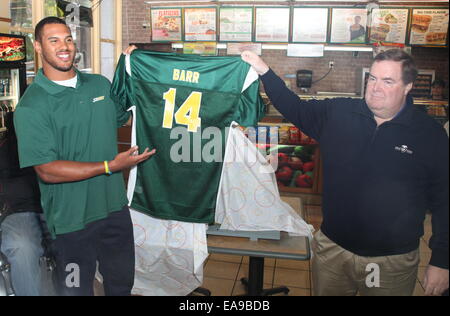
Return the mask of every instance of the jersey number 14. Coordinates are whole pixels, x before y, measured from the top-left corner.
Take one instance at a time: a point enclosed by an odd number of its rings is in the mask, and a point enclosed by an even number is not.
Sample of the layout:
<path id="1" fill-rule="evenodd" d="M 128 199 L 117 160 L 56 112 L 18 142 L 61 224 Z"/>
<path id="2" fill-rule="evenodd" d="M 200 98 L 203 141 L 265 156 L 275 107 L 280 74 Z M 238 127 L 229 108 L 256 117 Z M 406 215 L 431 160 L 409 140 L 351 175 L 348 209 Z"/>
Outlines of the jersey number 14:
<path id="1" fill-rule="evenodd" d="M 177 90 L 175 88 L 171 88 L 162 96 L 165 101 L 165 105 L 163 123 L 163 128 L 171 129 L 173 126 L 173 120 L 175 117 L 175 122 L 180 125 L 186 125 L 189 132 L 197 132 L 198 128 L 201 127 L 201 118 L 199 117 L 202 97 L 202 93 L 193 91 L 177 111 L 174 116 L 175 107 L 176 93 Z"/>

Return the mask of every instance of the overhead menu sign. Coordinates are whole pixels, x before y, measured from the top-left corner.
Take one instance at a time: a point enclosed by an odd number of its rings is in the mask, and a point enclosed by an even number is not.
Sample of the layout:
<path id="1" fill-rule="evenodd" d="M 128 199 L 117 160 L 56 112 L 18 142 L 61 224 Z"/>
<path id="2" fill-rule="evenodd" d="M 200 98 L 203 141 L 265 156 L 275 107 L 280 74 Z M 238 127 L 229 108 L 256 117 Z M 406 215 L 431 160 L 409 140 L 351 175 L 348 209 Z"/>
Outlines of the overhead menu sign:
<path id="1" fill-rule="evenodd" d="M 152 38 L 153 41 L 182 41 L 182 12 L 181 8 L 159 8 L 151 10 Z"/>
<path id="2" fill-rule="evenodd" d="M 289 42 L 290 13 L 290 8 L 256 8 L 256 23 L 255 38 L 256 42 Z"/>
<path id="3" fill-rule="evenodd" d="M 216 15 L 217 11 L 216 8 L 185 8 L 185 41 L 216 41 L 217 32 L 216 27 Z"/>
<path id="4" fill-rule="evenodd" d="M 370 34 L 369 38 L 371 42 L 384 42 L 404 44 L 406 41 L 409 9 L 403 9 L 392 8 L 388 9 L 374 9 L 372 12 L 371 17 Z"/>
<path id="5" fill-rule="evenodd" d="M 253 8 L 243 8 L 239 7 L 235 8 L 229 7 L 220 9 L 220 41 L 229 42 L 248 42 L 252 41 L 253 15 Z"/>
<path id="6" fill-rule="evenodd" d="M 414 9 L 412 13 L 410 35 L 410 45 L 446 45 L 449 20 L 449 9 Z"/>

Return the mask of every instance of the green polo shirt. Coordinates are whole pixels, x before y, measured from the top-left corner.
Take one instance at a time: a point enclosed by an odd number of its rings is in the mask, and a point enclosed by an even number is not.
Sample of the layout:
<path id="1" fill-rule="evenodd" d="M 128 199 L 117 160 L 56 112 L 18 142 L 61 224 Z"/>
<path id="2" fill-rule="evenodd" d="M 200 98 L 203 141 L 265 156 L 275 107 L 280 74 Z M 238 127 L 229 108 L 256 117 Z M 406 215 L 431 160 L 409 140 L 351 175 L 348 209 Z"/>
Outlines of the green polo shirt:
<path id="1" fill-rule="evenodd" d="M 126 122 L 129 116 L 124 107 L 110 97 L 110 81 L 99 75 L 84 74 L 77 71 L 78 80 L 76 88 L 69 88 L 54 83 L 45 76 L 40 69 L 33 84 L 29 86 L 17 107 L 14 118 L 18 142 L 20 164 L 22 168 L 39 165 L 58 160 L 85 162 L 101 162 L 114 159 L 117 154 L 117 128 Z M 102 175 L 82 181 L 66 183 L 50 184 L 39 180 L 41 195 L 41 202 L 50 232 L 53 236 L 82 230 L 88 223 L 105 218 L 112 212 L 121 210 L 128 202 L 126 197 L 124 181 L 121 173 L 115 173 L 110 176 Z"/>

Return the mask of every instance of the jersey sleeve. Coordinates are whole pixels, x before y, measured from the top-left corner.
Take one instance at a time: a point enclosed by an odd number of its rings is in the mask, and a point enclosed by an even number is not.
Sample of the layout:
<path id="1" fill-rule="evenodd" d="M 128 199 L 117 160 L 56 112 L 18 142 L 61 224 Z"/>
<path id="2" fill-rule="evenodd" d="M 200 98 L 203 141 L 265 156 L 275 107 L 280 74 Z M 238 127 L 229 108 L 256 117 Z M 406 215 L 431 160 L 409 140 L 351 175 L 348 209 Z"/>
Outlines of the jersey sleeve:
<path id="1" fill-rule="evenodd" d="M 129 93 L 130 89 L 129 88 L 129 76 L 126 70 L 125 55 L 122 54 L 119 60 L 111 87 L 110 94 L 111 99 L 115 102 L 116 107 L 117 119 L 118 127 L 119 127 L 126 123 L 131 115 L 128 109 L 134 104 Z"/>
<path id="2" fill-rule="evenodd" d="M 256 80 L 247 88 L 243 91 L 240 98 L 238 107 L 240 116 L 237 120 L 240 124 L 240 125 L 245 127 L 252 126 L 256 126 L 259 121 L 264 117 L 266 112 L 265 105 L 259 93 L 260 83 L 259 85 L 259 80 Z"/>
<path id="3" fill-rule="evenodd" d="M 14 115 L 14 123 L 18 141 L 18 147 L 20 166 L 22 168 L 39 165 L 58 160 L 56 148 L 56 138 L 52 129 L 50 119 L 42 113 L 31 108 L 18 106 Z"/>

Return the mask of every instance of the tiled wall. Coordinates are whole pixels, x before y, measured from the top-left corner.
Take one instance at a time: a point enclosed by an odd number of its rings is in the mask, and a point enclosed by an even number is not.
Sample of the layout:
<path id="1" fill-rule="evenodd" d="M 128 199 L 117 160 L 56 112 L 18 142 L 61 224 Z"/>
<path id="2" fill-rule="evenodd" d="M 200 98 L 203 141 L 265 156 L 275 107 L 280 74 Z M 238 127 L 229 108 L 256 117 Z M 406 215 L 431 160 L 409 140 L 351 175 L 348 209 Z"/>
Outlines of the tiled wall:
<path id="1" fill-rule="evenodd" d="M 301 93 L 300 89 L 296 87 L 296 83 L 295 79 L 288 79 L 283 76 L 287 74 L 295 74 L 297 70 L 302 69 L 313 70 L 313 81 L 320 79 L 329 71 L 329 61 L 334 61 L 334 68 L 327 77 L 313 85 L 309 92 L 310 94 L 314 94 L 319 91 L 324 92 L 357 92 L 357 76 L 359 76 L 361 69 L 370 65 L 372 57 L 372 53 L 359 53 L 357 57 L 353 57 L 352 52 L 325 52 L 323 58 L 302 58 L 286 57 L 286 50 L 264 50 L 262 57 L 271 68 L 286 81 L 288 81 L 291 89 L 298 93 Z"/>
<path id="2" fill-rule="evenodd" d="M 300 93 L 300 90 L 296 88 L 294 79 L 285 79 L 284 75 L 289 74 L 293 74 L 300 69 L 306 69 L 313 70 L 313 80 L 317 80 L 327 73 L 329 61 L 334 61 L 334 70 L 323 80 L 314 85 L 308 93 L 315 93 L 319 91 L 328 92 L 348 92 L 353 93 L 358 92 L 360 88 L 357 83 L 357 79 L 360 75 L 360 69 L 364 67 L 369 67 L 372 60 L 372 53 L 361 52 L 355 57 L 352 52 L 325 52 L 324 58 L 296 58 L 286 57 L 286 50 L 264 50 L 262 58 L 274 69 L 274 71 L 286 80 L 290 82 L 291 87 L 295 92 Z M 149 24 L 150 9 L 150 5 L 146 4 L 144 0 L 123 0 L 123 44 L 125 48 L 130 42 L 139 42 L 146 43 L 150 41 L 150 28 L 143 25 Z M 413 48 L 412 53 L 419 68 L 424 69 L 435 69 L 437 77 L 442 79 L 448 84 L 448 48 Z M 446 95 L 448 95 L 448 86 L 446 89 Z"/>

